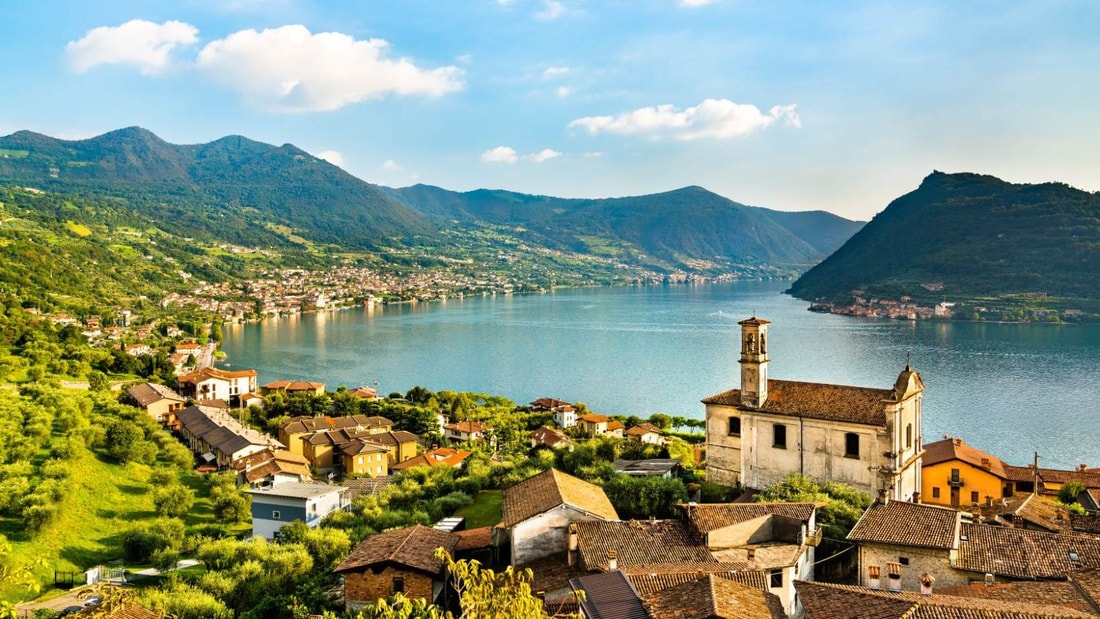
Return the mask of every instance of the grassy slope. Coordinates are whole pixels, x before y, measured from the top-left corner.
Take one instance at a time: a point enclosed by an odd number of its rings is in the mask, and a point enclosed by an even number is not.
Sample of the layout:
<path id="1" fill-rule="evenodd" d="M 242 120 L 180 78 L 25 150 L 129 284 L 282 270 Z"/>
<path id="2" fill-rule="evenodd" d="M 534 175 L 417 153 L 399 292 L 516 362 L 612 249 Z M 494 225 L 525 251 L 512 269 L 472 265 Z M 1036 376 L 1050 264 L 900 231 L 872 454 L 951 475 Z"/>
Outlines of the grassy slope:
<path id="1" fill-rule="evenodd" d="M 13 551 L 9 559 L 14 566 L 28 565 L 40 561 L 34 572 L 42 584 L 44 593 L 52 586 L 54 571 L 83 571 L 96 565 L 121 557 L 121 536 L 140 521 L 156 517 L 148 480 L 153 467 L 133 463 L 122 465 L 104 461 L 89 453 L 73 463 L 73 477 L 74 489 L 66 499 L 56 520 L 45 527 L 41 533 L 30 540 L 18 519 L 0 518 L 0 531 L 12 543 Z M 204 481 L 195 472 L 181 474 L 181 482 L 196 492 L 196 499 L 191 511 L 183 520 L 188 527 L 214 523 L 215 519 Z M 13 601 L 28 598 L 26 592 L 18 590 L 0 590 L 0 598 Z"/>
<path id="2" fill-rule="evenodd" d="M 478 493 L 476 501 L 472 504 L 462 508 L 456 512 L 454 516 L 466 518 L 466 529 L 497 525 L 502 519 L 502 492 L 498 490 L 484 490 Z"/>

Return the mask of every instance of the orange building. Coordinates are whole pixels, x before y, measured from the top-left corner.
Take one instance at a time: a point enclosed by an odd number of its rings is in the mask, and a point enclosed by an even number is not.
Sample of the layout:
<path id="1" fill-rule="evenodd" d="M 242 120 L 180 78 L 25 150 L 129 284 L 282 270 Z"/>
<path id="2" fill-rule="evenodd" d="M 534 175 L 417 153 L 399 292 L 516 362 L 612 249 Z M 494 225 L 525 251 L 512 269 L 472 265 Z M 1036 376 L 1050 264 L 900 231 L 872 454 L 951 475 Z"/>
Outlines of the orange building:
<path id="1" fill-rule="evenodd" d="M 975 505 L 1013 495 L 1013 486 L 1006 471 L 1006 466 L 1000 459 L 968 445 L 958 438 L 946 438 L 940 441 L 925 445 L 922 468 L 921 501 L 927 503 L 955 507 Z"/>

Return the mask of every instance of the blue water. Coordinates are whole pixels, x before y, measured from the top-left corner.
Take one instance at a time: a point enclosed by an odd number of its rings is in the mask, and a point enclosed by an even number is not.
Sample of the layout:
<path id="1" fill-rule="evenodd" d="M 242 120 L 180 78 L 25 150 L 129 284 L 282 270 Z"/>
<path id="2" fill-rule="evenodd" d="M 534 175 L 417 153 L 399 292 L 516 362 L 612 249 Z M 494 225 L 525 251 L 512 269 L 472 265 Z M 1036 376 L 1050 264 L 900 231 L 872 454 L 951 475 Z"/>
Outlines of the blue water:
<path id="1" fill-rule="evenodd" d="M 739 385 L 737 321 L 755 314 L 770 321 L 770 377 L 889 388 L 908 357 L 926 383 L 923 430 L 925 443 L 948 433 L 1017 465 L 1027 464 L 1038 450 L 1041 466 L 1067 468 L 1082 463 L 1100 466 L 1100 327 L 901 321 L 844 317 L 807 312 L 807 303 L 782 294 L 787 282 L 756 282 L 716 285 L 561 290 L 543 295 L 481 297 L 427 304 L 399 305 L 300 316 L 226 328 L 223 345 L 233 368 L 256 367 L 261 384 L 279 379 L 309 379 L 335 386 L 376 386 L 381 393 L 406 392 L 411 386 L 499 394 L 523 404 L 541 396 L 584 402 L 597 413 L 647 416 L 655 412 L 702 418 L 704 397 Z"/>

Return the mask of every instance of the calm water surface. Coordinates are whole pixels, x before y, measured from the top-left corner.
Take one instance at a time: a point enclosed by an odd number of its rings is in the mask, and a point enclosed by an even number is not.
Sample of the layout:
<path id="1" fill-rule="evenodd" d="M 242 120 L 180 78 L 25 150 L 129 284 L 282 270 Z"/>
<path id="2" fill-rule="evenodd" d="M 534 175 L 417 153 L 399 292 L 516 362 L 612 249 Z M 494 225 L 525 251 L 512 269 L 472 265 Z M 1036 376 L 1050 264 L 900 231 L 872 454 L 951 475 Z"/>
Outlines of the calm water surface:
<path id="1" fill-rule="evenodd" d="M 657 412 L 693 417 L 703 416 L 702 398 L 739 385 L 737 321 L 755 314 L 770 321 L 770 377 L 889 388 L 907 359 L 926 381 L 924 436 L 929 443 L 947 432 L 1015 464 L 1027 464 L 1038 450 L 1042 466 L 1071 468 L 1081 462 L 1100 467 L 1100 327 L 897 321 L 822 315 L 806 311 L 807 303 L 782 294 L 786 281 L 721 285 L 575 289 L 534 296 L 479 297 L 428 304 L 390 306 L 308 315 L 226 328 L 223 346 L 233 367 L 256 367 L 261 384 L 280 379 L 305 379 L 352 387 L 376 384 L 380 392 L 407 391 L 411 386 L 499 394 L 524 403 L 543 396 L 583 402 L 598 413 L 647 415 Z"/>

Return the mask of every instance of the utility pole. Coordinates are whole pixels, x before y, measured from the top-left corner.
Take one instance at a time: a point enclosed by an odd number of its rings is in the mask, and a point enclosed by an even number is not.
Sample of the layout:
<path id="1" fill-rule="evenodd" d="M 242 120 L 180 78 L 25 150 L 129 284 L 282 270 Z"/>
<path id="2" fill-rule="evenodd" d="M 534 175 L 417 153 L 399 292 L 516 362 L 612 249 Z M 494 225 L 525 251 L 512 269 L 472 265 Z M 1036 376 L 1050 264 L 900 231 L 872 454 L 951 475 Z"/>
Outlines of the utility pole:
<path id="1" fill-rule="evenodd" d="M 1034 453 L 1033 476 L 1033 494 L 1038 494 L 1039 476 L 1039 472 L 1038 465 L 1039 455 L 1037 451 Z"/>

